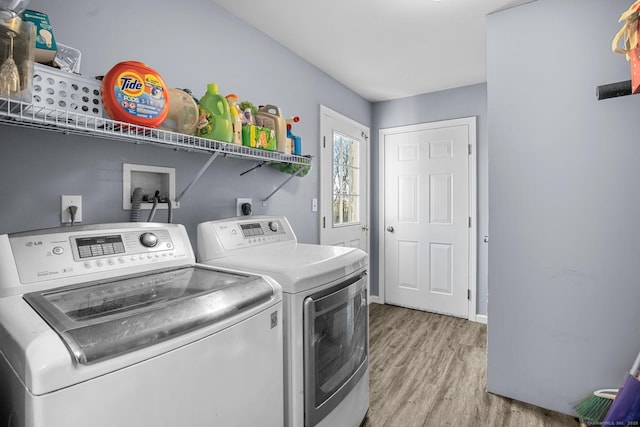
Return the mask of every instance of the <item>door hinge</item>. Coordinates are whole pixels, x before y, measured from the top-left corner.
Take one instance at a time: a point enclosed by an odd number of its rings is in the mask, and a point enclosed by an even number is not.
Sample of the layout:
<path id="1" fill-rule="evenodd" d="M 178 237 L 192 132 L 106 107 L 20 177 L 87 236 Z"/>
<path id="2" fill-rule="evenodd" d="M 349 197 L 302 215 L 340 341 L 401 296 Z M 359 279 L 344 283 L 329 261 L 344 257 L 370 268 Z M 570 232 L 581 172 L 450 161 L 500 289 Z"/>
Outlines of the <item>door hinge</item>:
<path id="1" fill-rule="evenodd" d="M 468 144 L 468 155 L 471 155 L 472 153 L 472 148 L 471 144 Z"/>
<path id="2" fill-rule="evenodd" d="M 326 228 L 326 217 L 323 216 L 323 228 Z"/>
<path id="3" fill-rule="evenodd" d="M 467 293 L 468 295 L 468 300 L 471 300 L 471 291 L 469 288 Z"/>
<path id="4" fill-rule="evenodd" d="M 471 228 L 472 226 L 472 218 L 470 217 L 468 217 L 468 227 Z"/>
<path id="5" fill-rule="evenodd" d="M 326 136 L 323 136 L 323 148 L 326 148 Z"/>

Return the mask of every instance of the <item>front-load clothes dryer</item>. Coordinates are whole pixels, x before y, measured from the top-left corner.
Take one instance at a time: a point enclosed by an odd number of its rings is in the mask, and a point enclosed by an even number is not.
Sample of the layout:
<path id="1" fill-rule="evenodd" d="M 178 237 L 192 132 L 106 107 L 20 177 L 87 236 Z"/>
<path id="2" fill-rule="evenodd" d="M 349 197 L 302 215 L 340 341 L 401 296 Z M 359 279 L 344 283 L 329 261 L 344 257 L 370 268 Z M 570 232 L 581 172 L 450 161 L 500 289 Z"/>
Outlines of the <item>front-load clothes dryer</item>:
<path id="1" fill-rule="evenodd" d="M 197 229 L 197 252 L 199 262 L 217 267 L 236 268 L 272 277 L 282 286 L 284 295 L 285 426 L 292 427 L 314 426 L 333 427 L 358 427 L 365 417 L 369 404 L 367 272 L 368 257 L 361 249 L 299 243 L 286 217 L 252 216 L 213 221 L 200 224 Z"/>
<path id="2" fill-rule="evenodd" d="M 282 289 L 274 280 L 257 274 L 197 264 L 187 235 L 182 225 L 123 223 L 59 228 L 0 236 L 0 425 L 11 427 L 157 427 L 263 426 L 281 427 L 283 423 L 283 352 Z"/>

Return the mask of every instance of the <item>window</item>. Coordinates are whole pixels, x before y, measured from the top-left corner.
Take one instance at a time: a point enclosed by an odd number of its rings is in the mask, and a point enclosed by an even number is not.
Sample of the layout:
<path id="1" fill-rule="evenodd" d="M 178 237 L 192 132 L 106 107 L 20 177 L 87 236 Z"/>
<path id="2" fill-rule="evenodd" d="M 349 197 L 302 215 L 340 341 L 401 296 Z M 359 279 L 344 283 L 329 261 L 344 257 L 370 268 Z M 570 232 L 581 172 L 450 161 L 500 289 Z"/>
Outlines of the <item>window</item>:
<path id="1" fill-rule="evenodd" d="M 356 223 L 360 222 L 360 193 L 359 170 L 359 142 L 344 135 L 334 132 L 333 135 L 333 225 L 337 226 Z"/>

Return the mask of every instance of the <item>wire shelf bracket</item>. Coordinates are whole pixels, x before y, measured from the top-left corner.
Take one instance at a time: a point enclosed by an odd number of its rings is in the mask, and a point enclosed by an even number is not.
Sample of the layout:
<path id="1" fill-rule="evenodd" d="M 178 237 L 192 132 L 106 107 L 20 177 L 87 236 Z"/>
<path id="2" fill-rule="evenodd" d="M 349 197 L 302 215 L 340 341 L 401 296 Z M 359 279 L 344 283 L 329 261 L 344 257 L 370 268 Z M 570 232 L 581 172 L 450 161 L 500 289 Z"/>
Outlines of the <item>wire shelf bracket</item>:
<path id="1" fill-rule="evenodd" d="M 176 199 L 176 203 L 180 201 L 185 194 L 191 189 L 213 162 L 220 154 L 220 152 L 214 152 L 196 175 L 193 180 L 189 183 Z"/>
<path id="2" fill-rule="evenodd" d="M 291 180 L 299 175 L 304 171 L 304 167 L 300 167 L 295 173 L 290 176 L 280 185 L 267 196 L 262 200 L 263 206 L 266 206 L 267 203 L 270 198 L 274 195 Z"/>
<path id="3" fill-rule="evenodd" d="M 131 124 L 85 114 L 79 112 L 32 104 L 0 96 L 0 123 L 8 125 L 46 130 L 66 134 L 74 134 L 139 144 L 144 143 L 183 151 L 209 153 L 210 157 L 193 179 L 174 201 L 179 202 L 202 176 L 216 158 L 220 156 L 262 161 L 258 165 L 242 173 L 243 175 L 271 161 L 294 164 L 304 166 L 311 165 L 311 157 L 264 150 L 235 144 Z M 300 167 L 298 171 L 287 179 L 263 200 L 263 205 L 290 180 L 301 173 L 304 167 Z"/>

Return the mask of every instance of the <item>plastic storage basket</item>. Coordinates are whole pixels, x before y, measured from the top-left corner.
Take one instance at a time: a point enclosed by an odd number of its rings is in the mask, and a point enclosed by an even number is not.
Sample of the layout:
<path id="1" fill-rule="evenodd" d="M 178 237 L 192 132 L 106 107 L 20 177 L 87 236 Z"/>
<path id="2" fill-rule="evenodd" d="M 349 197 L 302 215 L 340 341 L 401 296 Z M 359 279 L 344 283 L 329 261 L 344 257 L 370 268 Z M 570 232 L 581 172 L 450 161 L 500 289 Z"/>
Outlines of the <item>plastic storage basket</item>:
<path id="1" fill-rule="evenodd" d="M 83 116 L 92 118 L 104 116 L 101 95 L 101 81 L 58 70 L 35 62 L 33 76 L 33 96 L 32 105 L 36 116 L 56 117 L 82 121 Z"/>
<path id="2" fill-rule="evenodd" d="M 72 72 L 78 74 L 80 73 L 81 52 L 76 49 L 58 42 L 57 43 L 57 52 L 54 61 L 60 68 L 63 71 L 68 72 Z"/>

